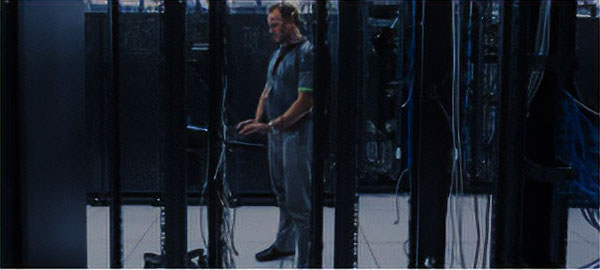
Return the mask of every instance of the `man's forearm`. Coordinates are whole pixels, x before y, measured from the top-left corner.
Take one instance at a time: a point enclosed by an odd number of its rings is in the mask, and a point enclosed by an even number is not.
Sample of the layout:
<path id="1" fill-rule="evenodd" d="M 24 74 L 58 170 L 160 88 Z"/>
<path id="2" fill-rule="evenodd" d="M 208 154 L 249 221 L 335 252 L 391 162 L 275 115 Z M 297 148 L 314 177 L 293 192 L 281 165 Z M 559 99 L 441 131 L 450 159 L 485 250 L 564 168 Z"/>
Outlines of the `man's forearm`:
<path id="1" fill-rule="evenodd" d="M 269 90 L 268 88 L 264 88 L 258 103 L 257 109 L 256 109 L 254 121 L 256 122 L 260 122 L 263 116 L 264 109 L 264 105 L 267 98 L 268 98 Z"/>
<path id="2" fill-rule="evenodd" d="M 274 126 L 279 129 L 285 129 L 293 125 L 302 118 L 305 114 L 309 112 L 313 105 L 312 93 L 301 93 L 298 98 L 283 115 L 274 120 L 273 125 Z"/>
<path id="3" fill-rule="evenodd" d="M 262 119 L 264 104 L 262 97 L 259 101 L 255 114 L 255 118 L 254 121 L 256 122 L 260 122 L 261 118 Z"/>

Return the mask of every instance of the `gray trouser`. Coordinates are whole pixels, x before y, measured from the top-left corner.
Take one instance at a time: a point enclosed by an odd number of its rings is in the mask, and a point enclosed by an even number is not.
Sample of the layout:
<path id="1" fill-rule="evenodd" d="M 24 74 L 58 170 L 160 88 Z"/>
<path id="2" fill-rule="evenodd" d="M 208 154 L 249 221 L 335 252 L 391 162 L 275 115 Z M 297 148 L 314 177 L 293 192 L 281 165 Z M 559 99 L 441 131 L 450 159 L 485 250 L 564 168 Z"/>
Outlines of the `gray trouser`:
<path id="1" fill-rule="evenodd" d="M 298 130 L 283 132 L 275 130 L 269 133 L 269 163 L 272 186 L 280 211 L 279 228 L 274 246 L 280 250 L 287 251 L 296 250 L 296 267 L 308 267 L 308 257 L 311 205 L 310 196 L 312 150 L 312 121 L 308 120 Z"/>

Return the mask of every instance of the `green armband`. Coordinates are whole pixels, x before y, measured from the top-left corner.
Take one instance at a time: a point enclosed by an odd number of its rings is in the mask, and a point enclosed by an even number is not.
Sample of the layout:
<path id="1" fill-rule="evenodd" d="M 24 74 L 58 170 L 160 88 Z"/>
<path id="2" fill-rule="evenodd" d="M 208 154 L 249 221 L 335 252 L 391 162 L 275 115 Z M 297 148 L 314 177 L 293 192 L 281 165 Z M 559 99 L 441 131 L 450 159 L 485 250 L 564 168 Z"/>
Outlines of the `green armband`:
<path id="1" fill-rule="evenodd" d="M 298 90 L 298 92 L 312 92 L 313 90 L 313 88 L 305 87 L 299 87 Z"/>

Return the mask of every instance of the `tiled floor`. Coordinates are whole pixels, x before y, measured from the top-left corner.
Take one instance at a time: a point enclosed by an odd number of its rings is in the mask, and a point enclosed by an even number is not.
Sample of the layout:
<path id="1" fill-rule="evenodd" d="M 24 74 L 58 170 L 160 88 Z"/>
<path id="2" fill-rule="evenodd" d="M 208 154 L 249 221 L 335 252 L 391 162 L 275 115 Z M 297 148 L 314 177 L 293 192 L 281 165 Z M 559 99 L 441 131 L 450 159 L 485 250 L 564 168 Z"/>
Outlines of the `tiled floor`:
<path id="1" fill-rule="evenodd" d="M 359 225 L 358 260 L 360 268 L 405 268 L 408 264 L 408 258 L 405 253 L 408 249 L 408 222 L 409 208 L 408 197 L 402 195 L 398 199 L 398 216 L 393 195 L 361 195 L 359 206 Z M 274 240 L 278 217 L 277 207 L 243 207 L 235 208 L 234 241 L 238 256 L 234 257 L 236 268 L 286 268 L 293 267 L 293 258 L 289 257 L 279 261 L 260 263 L 254 259 L 254 253 L 267 247 Z M 160 209 L 149 206 L 124 206 L 123 211 L 124 241 L 124 263 L 127 268 L 143 268 L 143 253 L 147 252 L 160 253 Z M 456 225 L 459 216 L 462 216 L 462 245 L 458 245 L 457 236 L 453 237 L 450 215 L 447 220 L 447 240 L 446 258 L 447 266 L 460 267 L 459 254 L 462 247 L 465 266 L 473 267 L 477 242 L 473 196 L 466 196 L 459 199 L 452 198 L 450 206 L 453 219 Z M 569 224 L 567 254 L 567 267 L 574 268 L 584 265 L 598 258 L 600 241 L 598 232 L 585 222 L 578 209 L 571 209 L 569 213 Z M 94 268 L 103 268 L 108 266 L 108 207 L 88 207 L 88 265 Z M 206 211 L 205 207 L 188 207 L 188 249 L 205 248 L 200 228 L 204 227 L 204 238 L 207 242 Z M 324 267 L 333 268 L 334 208 L 324 208 L 324 244 L 323 259 Z M 481 266 L 483 262 L 483 243 L 485 232 L 485 208 L 487 201 L 487 196 L 478 196 L 480 231 L 481 232 L 477 266 Z M 399 224 L 393 224 L 399 215 Z M 454 260 L 450 256 L 455 253 Z M 454 231 L 458 231 L 457 224 Z"/>

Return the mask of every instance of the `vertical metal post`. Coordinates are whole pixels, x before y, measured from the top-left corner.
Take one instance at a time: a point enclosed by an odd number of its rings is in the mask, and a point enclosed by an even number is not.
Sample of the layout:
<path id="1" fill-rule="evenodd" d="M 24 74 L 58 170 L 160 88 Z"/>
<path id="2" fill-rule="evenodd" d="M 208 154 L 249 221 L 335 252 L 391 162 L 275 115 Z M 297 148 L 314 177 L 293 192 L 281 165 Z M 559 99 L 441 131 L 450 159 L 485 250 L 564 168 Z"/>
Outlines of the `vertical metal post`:
<path id="1" fill-rule="evenodd" d="M 410 183 L 410 208 L 409 235 L 410 245 L 409 268 L 444 268 L 446 229 L 445 224 L 449 187 L 451 180 L 449 159 L 443 157 L 451 157 L 452 142 L 451 128 L 447 118 L 439 106 L 451 103 L 451 86 L 442 82 L 443 78 L 452 70 L 452 30 L 451 1 L 417 1 L 417 25 L 415 81 L 413 97 L 413 112 L 411 121 L 414 129 L 410 139 L 412 146 L 411 154 L 414 158 L 412 160 Z"/>
<path id="2" fill-rule="evenodd" d="M 173 268 L 185 268 L 185 257 L 187 250 L 187 202 L 186 198 L 185 133 L 186 127 L 184 109 L 184 86 L 185 76 L 184 72 L 185 58 L 184 46 L 185 42 L 185 13 L 186 5 L 184 0 L 165 0 L 163 45 L 165 49 L 166 63 L 166 85 L 163 96 L 164 112 L 164 140 L 163 171 L 163 182 L 165 197 L 166 241 L 165 240 L 166 267 Z"/>
<path id="3" fill-rule="evenodd" d="M 408 159 L 409 170 L 416 171 L 409 174 L 410 188 L 410 198 L 417 197 L 419 187 L 418 182 L 415 182 L 417 172 L 414 164 L 415 150 L 415 134 L 418 129 L 414 124 L 419 122 L 416 116 L 420 114 L 420 107 L 417 103 L 414 97 L 418 92 L 422 92 L 423 84 L 423 62 L 424 22 L 424 7 L 425 3 L 421 1 L 412 1 L 412 7 L 416 21 L 414 25 L 415 31 L 414 70 L 414 83 L 411 90 L 413 95 L 412 100 L 409 105 L 408 123 L 409 123 L 408 153 L 413 159 Z M 418 225 L 417 208 L 413 211 L 413 206 L 419 201 L 411 199 L 410 203 L 409 234 L 409 268 L 416 268 L 418 257 L 417 251 L 418 235 Z"/>
<path id="4" fill-rule="evenodd" d="M 226 1 L 222 0 L 210 0 L 209 15 L 209 70 L 210 74 L 209 79 L 209 108 L 208 165 L 206 182 L 208 180 L 208 218 L 209 232 L 208 255 L 208 263 L 210 268 L 221 268 L 223 264 L 222 256 L 223 250 L 223 244 L 221 240 L 223 217 L 223 205 L 220 203 L 218 194 L 222 191 L 222 174 L 218 174 L 217 169 L 220 157 L 222 141 L 223 137 L 221 132 L 222 114 L 223 68 L 224 62 L 224 28 Z"/>
<path id="5" fill-rule="evenodd" d="M 17 1 L 1 1 L 1 44 L 1 65 L 0 69 L 1 95 L 1 143 L 2 147 L 1 160 L 1 218 L 2 222 L 1 229 L 1 268 L 17 268 L 22 267 L 23 259 L 22 254 L 23 250 L 22 241 L 23 215 L 21 209 L 21 195 L 20 159 L 19 148 L 20 142 L 19 129 L 18 90 L 18 63 L 17 59 L 18 51 L 17 37 L 18 39 Z"/>
<path id="6" fill-rule="evenodd" d="M 361 93 L 364 81 L 362 73 L 365 64 L 364 59 L 364 13 L 365 1 L 360 0 L 356 1 L 339 1 L 339 59 L 344 60 L 339 62 L 339 88 L 338 92 L 344 95 L 338 95 L 337 134 L 337 171 L 335 201 L 335 235 L 334 268 L 350 268 L 357 267 L 357 261 L 358 215 L 357 211 L 358 203 L 358 170 L 357 139 L 360 128 L 359 117 Z"/>
<path id="7" fill-rule="evenodd" d="M 107 120 L 107 126 L 112 128 L 114 132 L 110 150 L 112 161 L 111 180 L 110 227 L 110 268 L 123 268 L 123 255 L 121 219 L 121 188 L 120 165 L 120 147 L 119 116 L 120 104 L 119 100 L 120 80 L 120 52 L 119 54 L 120 46 L 119 40 L 120 34 L 119 15 L 120 17 L 119 0 L 111 0 L 109 5 L 110 57 L 110 61 L 112 90 L 109 95 L 112 99 L 113 112 Z"/>
<path id="8" fill-rule="evenodd" d="M 556 53 L 558 58 L 561 59 L 555 72 L 556 76 L 564 84 L 555 84 L 555 90 L 551 106 L 553 108 L 557 108 L 559 91 L 566 90 L 572 93 L 576 91 L 575 84 L 575 66 L 576 36 L 577 2 L 573 0 L 556 3 L 554 11 L 557 18 L 554 24 L 558 28 L 552 41 L 556 42 Z M 548 238 L 552 239 L 545 257 L 549 263 L 548 266 L 555 268 L 566 268 L 567 246 L 568 214 L 568 204 L 566 198 L 560 192 L 563 183 L 553 183 L 552 199 L 549 206 L 552 210 L 548 218 L 552 221 L 550 225 Z M 557 129 L 555 120 L 551 133 Z M 552 151 L 556 151 L 554 146 Z M 592 9 L 595 13 L 596 8 Z"/>
<path id="9" fill-rule="evenodd" d="M 537 93 L 529 107 L 530 111 L 526 121 L 525 156 L 532 162 L 545 168 L 551 168 L 561 164 L 556 160 L 556 133 L 561 105 L 561 92 L 565 90 L 575 92 L 574 73 L 576 1 L 552 1 L 550 31 L 548 62 L 545 66 L 545 74 Z M 565 179 L 554 173 L 555 179 L 539 179 L 528 172 L 525 176 L 523 206 L 523 266 L 537 268 L 564 268 L 566 264 L 566 249 L 568 208 L 566 197 L 559 192 Z M 532 171 L 529 164 L 526 171 Z M 542 12 L 537 16 L 544 16 Z"/>
<path id="10" fill-rule="evenodd" d="M 531 22 L 530 13 L 530 4 L 518 1 L 505 1 L 505 19 L 503 20 L 504 42 L 502 55 L 503 55 L 501 104 L 499 150 L 499 177 L 495 187 L 492 223 L 491 268 L 514 268 L 522 266 L 522 219 L 523 211 L 522 207 L 523 199 L 523 168 L 522 161 L 524 150 L 525 112 L 524 103 L 526 99 L 525 81 L 528 75 L 527 55 L 529 51 L 527 40 L 532 39 L 528 26 Z"/>
<path id="11" fill-rule="evenodd" d="M 522 156 L 523 146 L 522 138 L 523 132 L 523 124 L 522 119 L 524 115 L 522 104 L 525 99 L 521 92 L 517 73 L 510 69 L 519 67 L 519 62 L 522 54 L 515 55 L 511 53 L 518 53 L 517 46 L 519 30 L 519 11 L 517 1 L 505 1 L 504 40 L 503 52 L 505 67 L 503 71 L 501 102 L 500 129 L 499 177 L 494 194 L 494 210 L 492 230 L 492 242 L 490 267 L 518 267 L 518 256 L 520 247 L 519 240 L 520 235 L 519 224 L 522 195 L 522 185 L 520 160 Z"/>
<path id="12" fill-rule="evenodd" d="M 322 268 L 323 232 L 323 198 L 324 176 L 324 164 L 328 151 L 329 134 L 328 129 L 329 124 L 327 112 L 327 108 L 330 82 L 330 59 L 326 42 L 327 38 L 327 0 L 317 0 L 315 12 L 317 25 L 315 31 L 315 45 L 314 77 L 314 86 L 315 92 L 313 112 L 314 125 L 313 134 L 313 173 L 312 177 L 311 226 L 311 243 L 309 252 L 310 264 L 310 268 Z"/>

